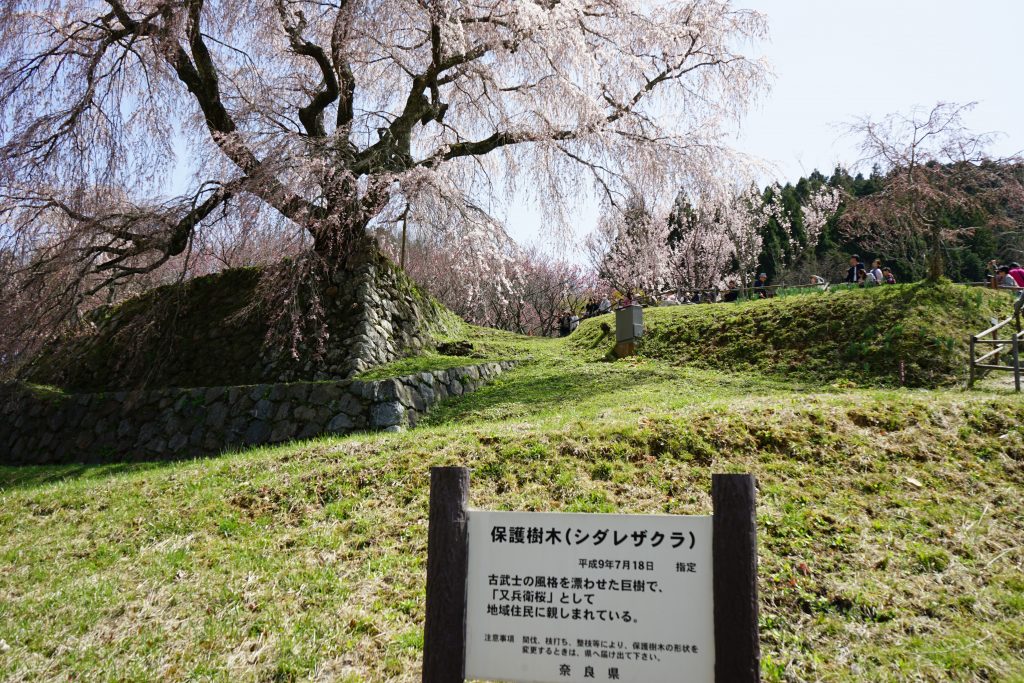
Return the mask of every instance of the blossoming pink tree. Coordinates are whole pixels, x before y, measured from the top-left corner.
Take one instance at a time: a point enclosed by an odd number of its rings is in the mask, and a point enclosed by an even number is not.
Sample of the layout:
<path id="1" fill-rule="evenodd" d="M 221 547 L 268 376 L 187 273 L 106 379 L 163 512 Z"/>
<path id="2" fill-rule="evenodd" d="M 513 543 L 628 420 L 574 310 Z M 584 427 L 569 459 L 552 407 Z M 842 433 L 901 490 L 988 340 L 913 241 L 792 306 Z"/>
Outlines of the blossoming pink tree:
<path id="1" fill-rule="evenodd" d="M 674 284 L 682 290 L 706 290 L 720 288 L 732 269 L 735 247 L 725 225 L 722 207 L 718 202 L 705 202 L 693 209 L 680 193 L 668 219 L 672 230 L 672 259 Z"/>
<path id="2" fill-rule="evenodd" d="M 585 248 L 592 267 L 600 278 L 629 299 L 640 295 L 655 296 L 671 283 L 673 255 L 669 243 L 669 226 L 666 217 L 649 208 L 640 194 L 633 194 L 622 207 L 610 206 L 603 213 L 594 231 L 587 237 Z"/>
<path id="3" fill-rule="evenodd" d="M 521 248 L 500 232 L 488 234 L 461 234 L 439 228 L 413 232 L 406 245 L 405 272 L 446 306 L 469 322 L 531 335 L 551 336 L 556 330 L 563 309 L 581 309 L 581 301 L 593 293 L 594 287 L 587 273 L 579 266 L 554 257 L 535 247 Z M 399 240 L 393 232 L 379 234 L 383 251 L 397 261 L 400 254 Z"/>
<path id="4" fill-rule="evenodd" d="M 592 265 L 605 281 L 628 296 L 640 291 L 650 295 L 670 286 L 682 291 L 718 289 L 732 276 L 738 276 L 741 286 L 748 286 L 754 277 L 762 252 L 764 231 L 772 219 L 787 225 L 779 186 L 763 195 L 753 183 L 741 191 L 726 181 L 705 185 L 701 194 L 679 192 L 670 212 L 649 207 L 636 191 L 622 209 L 613 206 L 605 212 L 587 244 Z M 814 249 L 827 222 L 834 216 L 840 201 L 840 194 L 832 188 L 823 187 L 811 194 L 806 206 L 802 208 L 805 242 L 792 237 L 793 262 L 797 261 L 805 251 Z"/>
<path id="5" fill-rule="evenodd" d="M 452 202 L 482 205 L 506 191 L 524 187 L 554 221 L 589 187 L 613 194 L 628 176 L 642 175 L 664 185 L 700 183 L 728 164 L 721 124 L 741 113 L 765 82 L 765 65 L 739 51 L 766 31 L 762 15 L 732 7 L 727 0 L 695 0 L 649 3 L 640 0 L 486 1 L 467 4 L 426 0 L 11 0 L 0 11 L 0 190 L 4 241 L 27 245 L 29 263 L 63 279 L 68 300 L 156 269 L 190 250 L 205 227 L 217 222 L 272 225 L 279 231 L 301 230 L 319 253 L 335 259 L 361 240 L 366 228 L 389 204 L 433 202 L 440 192 Z M 186 191 L 172 197 L 165 192 L 184 164 L 194 170 Z"/>
<path id="6" fill-rule="evenodd" d="M 408 275 L 454 312 L 472 323 L 516 330 L 516 323 L 522 316 L 520 294 L 525 283 L 520 267 L 522 260 L 517 246 L 499 226 L 490 224 L 490 217 L 480 213 L 476 220 L 465 222 L 442 220 L 438 224 L 413 222 L 409 232 L 405 253 L 404 266 Z M 392 231 L 382 229 L 378 236 L 383 251 L 398 263 L 401 259 L 400 238 Z"/>
<path id="7" fill-rule="evenodd" d="M 761 194 L 752 182 L 745 190 L 738 190 L 723 182 L 711 187 L 698 201 L 692 220 L 692 228 L 687 238 L 676 245 L 674 258 L 682 282 L 699 281 L 717 285 L 728 275 L 738 276 L 740 285 L 745 287 L 752 283 L 762 251 L 764 230 L 769 221 L 782 215 L 782 205 L 776 200 L 763 201 Z"/>
<path id="8" fill-rule="evenodd" d="M 791 234 L 791 261 L 796 263 L 806 251 L 813 251 L 820 239 L 826 225 L 836 214 L 843 199 L 840 190 L 823 185 L 810 195 L 805 205 L 801 207 L 802 219 L 804 231 L 804 239 L 802 243 Z"/>
<path id="9" fill-rule="evenodd" d="M 522 251 L 522 261 L 517 270 L 524 275 L 520 298 L 525 304 L 525 325 L 516 331 L 535 335 L 552 336 L 558 331 L 559 320 L 563 312 L 567 310 L 580 314 L 585 306 L 587 298 L 596 295 L 600 288 L 592 274 L 580 266 L 546 254 L 534 246 Z"/>

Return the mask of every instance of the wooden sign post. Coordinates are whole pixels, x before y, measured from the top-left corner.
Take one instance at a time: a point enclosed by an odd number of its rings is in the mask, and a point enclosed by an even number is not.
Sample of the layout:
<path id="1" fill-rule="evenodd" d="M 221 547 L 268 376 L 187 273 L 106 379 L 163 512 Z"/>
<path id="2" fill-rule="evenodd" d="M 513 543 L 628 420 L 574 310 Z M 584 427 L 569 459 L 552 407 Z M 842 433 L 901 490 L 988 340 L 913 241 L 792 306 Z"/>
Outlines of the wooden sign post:
<path id="1" fill-rule="evenodd" d="M 500 680 L 529 681 L 625 680 L 734 683 L 753 683 L 760 680 L 755 499 L 755 479 L 749 474 L 716 474 L 712 476 L 713 516 L 589 515 L 566 513 L 469 512 L 469 470 L 460 467 L 431 469 L 423 671 L 423 683 L 462 683 L 467 675 Z"/>
<path id="2" fill-rule="evenodd" d="M 719 683 L 726 682 L 747 683 L 760 681 L 760 663 L 757 584 L 756 485 L 754 477 L 748 474 L 712 474 L 713 533 L 712 542 L 715 657 L 715 680 Z"/>
<path id="3" fill-rule="evenodd" d="M 431 469 L 428 536 L 426 602 L 422 680 L 426 683 L 460 683 L 464 681 L 466 594 L 466 582 L 468 570 L 468 519 L 469 469 L 460 467 L 435 467 Z"/>

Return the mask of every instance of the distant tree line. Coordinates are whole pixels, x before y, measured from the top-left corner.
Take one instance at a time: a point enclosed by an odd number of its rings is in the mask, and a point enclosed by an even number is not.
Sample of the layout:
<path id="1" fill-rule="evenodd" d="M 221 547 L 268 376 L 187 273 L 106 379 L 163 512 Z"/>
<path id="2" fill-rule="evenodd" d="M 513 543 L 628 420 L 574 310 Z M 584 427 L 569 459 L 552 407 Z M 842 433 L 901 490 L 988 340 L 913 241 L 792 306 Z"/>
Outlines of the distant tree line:
<path id="1" fill-rule="evenodd" d="M 924 235 L 912 235 L 880 245 L 878 236 L 886 233 L 883 226 L 863 225 L 864 219 L 856 215 L 856 209 L 880 196 L 892 180 L 876 165 L 870 174 L 852 174 L 840 166 L 828 177 L 816 170 L 793 183 L 765 188 L 762 199 L 765 204 L 775 201 L 782 205 L 781 215 L 772 215 L 761 228 L 762 248 L 757 262 L 759 271 L 767 273 L 770 281 L 804 282 L 812 273 L 834 280 L 842 277 L 850 254 L 857 254 L 866 262 L 878 257 L 892 268 L 900 282 L 921 280 L 928 275 L 928 258 L 931 248 Z M 1015 197 L 1024 181 L 1024 165 L 1016 161 L 985 161 L 979 164 L 966 163 L 932 164 L 931 169 L 935 174 L 955 183 L 966 198 L 984 199 L 984 205 L 944 208 L 936 212 L 935 218 L 943 229 L 960 238 L 941 246 L 944 275 L 953 281 L 964 282 L 983 281 L 986 276 L 986 265 L 992 258 L 1004 263 L 1024 260 L 1024 204 Z M 818 240 L 800 257 L 800 245 L 805 238 L 804 209 L 820 187 L 830 187 L 840 191 L 845 198 L 837 212 L 827 220 Z M 996 194 L 996 201 L 987 201 L 985 194 Z"/>
<path id="2" fill-rule="evenodd" d="M 851 253 L 866 261 L 878 258 L 891 268 L 899 281 L 933 280 L 982 281 L 992 259 L 1005 263 L 1024 259 L 1024 163 L 1019 156 L 999 159 L 989 153 L 995 134 L 971 132 L 962 118 L 974 105 L 940 102 L 930 108 L 917 107 L 875 119 L 859 116 L 846 127 L 858 140 L 862 164 L 873 165 L 867 176 L 838 167 L 827 177 L 817 170 L 793 183 L 760 188 L 726 172 L 713 184 L 680 188 L 669 210 L 658 201 L 659 191 L 648 183 L 621 202 L 610 201 L 588 246 L 594 271 L 608 284 L 621 291 L 638 290 L 651 295 L 667 288 L 688 291 L 747 285 L 760 272 L 772 283 L 805 284 L 817 275 L 836 282 L 844 277 Z"/>

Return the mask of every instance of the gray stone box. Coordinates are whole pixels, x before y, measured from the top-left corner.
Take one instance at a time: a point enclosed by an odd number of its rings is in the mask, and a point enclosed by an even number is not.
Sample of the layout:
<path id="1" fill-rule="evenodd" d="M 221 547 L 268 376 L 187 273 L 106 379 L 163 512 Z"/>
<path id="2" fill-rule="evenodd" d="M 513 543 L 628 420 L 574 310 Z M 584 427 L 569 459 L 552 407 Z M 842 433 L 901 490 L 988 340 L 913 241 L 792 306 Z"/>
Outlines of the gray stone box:
<path id="1" fill-rule="evenodd" d="M 623 342 L 630 341 L 642 337 L 644 332 L 643 317 L 643 310 L 641 306 L 637 305 L 633 305 L 621 308 L 616 311 L 616 342 Z"/>

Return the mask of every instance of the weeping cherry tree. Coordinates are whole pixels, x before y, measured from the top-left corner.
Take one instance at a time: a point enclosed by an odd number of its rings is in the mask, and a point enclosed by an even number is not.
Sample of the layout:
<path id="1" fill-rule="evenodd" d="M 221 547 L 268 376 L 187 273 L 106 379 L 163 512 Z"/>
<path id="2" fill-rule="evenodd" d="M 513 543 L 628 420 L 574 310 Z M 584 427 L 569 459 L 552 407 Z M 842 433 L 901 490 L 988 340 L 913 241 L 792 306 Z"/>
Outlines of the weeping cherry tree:
<path id="1" fill-rule="evenodd" d="M 188 258 L 207 235 L 215 234 L 222 245 L 258 229 L 262 234 L 295 233 L 328 263 L 338 263 L 366 240 L 367 228 L 397 211 L 426 212 L 432 206 L 473 206 L 463 216 L 513 196 L 536 202 L 552 227 L 565 226 L 574 205 L 590 193 L 621 198 L 630 177 L 643 177 L 662 186 L 698 186 L 737 162 L 722 134 L 766 84 L 766 64 L 745 54 L 765 33 L 765 17 L 722 0 L 697 0 L 650 3 L 639 0 L 374 0 L 11 0 L 0 10 L 0 248 L 15 273 L 36 277 L 35 299 L 52 298 L 54 321 L 97 294 L 169 266 L 187 269 Z"/>

